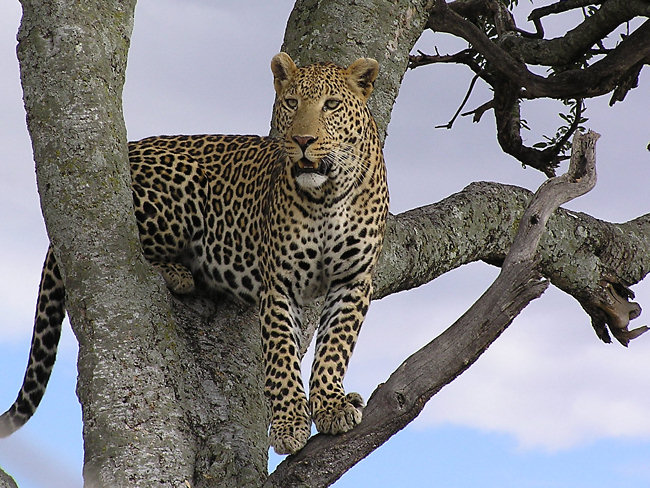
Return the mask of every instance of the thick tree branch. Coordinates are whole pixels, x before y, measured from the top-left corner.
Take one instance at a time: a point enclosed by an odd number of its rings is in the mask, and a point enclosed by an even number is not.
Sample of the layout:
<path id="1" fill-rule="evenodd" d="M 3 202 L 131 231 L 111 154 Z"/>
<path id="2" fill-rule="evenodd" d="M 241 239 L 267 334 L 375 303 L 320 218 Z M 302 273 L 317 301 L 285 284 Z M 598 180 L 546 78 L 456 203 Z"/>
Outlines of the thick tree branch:
<path id="1" fill-rule="evenodd" d="M 556 3 L 534 9 L 529 16 L 529 20 L 538 19 L 553 14 L 560 13 L 579 8 L 591 5 L 602 4 L 604 1 L 584 0 L 561 0 Z"/>
<path id="2" fill-rule="evenodd" d="M 486 0 L 457 0 L 447 4 L 450 9 L 470 22 L 475 23 L 482 17 L 492 17 L 495 24 L 506 26 L 506 31 L 517 32 L 522 36 L 508 36 L 508 42 L 516 53 L 515 57 L 526 63 L 550 66 L 559 66 L 569 64 L 582 56 L 590 48 L 598 43 L 619 26 L 638 16 L 650 16 L 650 6 L 645 0 L 612 0 L 604 1 L 582 0 L 561 0 L 556 3 L 534 9 L 527 19 L 533 22 L 537 30 L 534 34 L 528 33 L 516 27 L 514 20 L 503 3 Z M 601 5 L 597 12 L 569 31 L 563 36 L 548 40 L 543 40 L 544 32 L 541 19 L 549 15 L 562 13 L 589 5 Z"/>
<path id="3" fill-rule="evenodd" d="M 548 218 L 558 205 L 590 190 L 595 183 L 595 173 L 593 145 L 597 136 L 590 133 L 584 137 L 585 142 L 581 144 L 579 135 L 568 174 L 551 180 L 541 187 L 526 210 L 511 250 L 498 277 L 481 298 L 457 321 L 438 337 L 407 359 L 372 395 L 365 410 L 362 422 L 350 432 L 337 436 L 317 435 L 297 454 L 286 459 L 267 480 L 266 487 L 327 486 L 415 418 L 433 395 L 473 364 L 528 303 L 543 293 L 549 283 L 539 279 L 534 265 L 537 246 Z"/>
<path id="4" fill-rule="evenodd" d="M 459 266 L 479 260 L 498 265 L 502 263 L 512 243 L 516 226 L 532 195 L 527 190 L 502 184 L 481 182 L 472 184 L 462 191 L 434 204 L 411 210 L 390 218 L 382 255 L 375 277 L 375 298 L 422 285 Z M 609 326 L 622 331 L 621 320 L 626 323 L 637 315 L 637 305 L 627 302 L 626 288 L 642 280 L 650 270 L 650 214 L 627 223 L 617 224 L 602 221 L 585 214 L 558 209 L 548 223 L 539 250 L 540 255 L 539 270 L 554 284 L 577 299 L 599 325 L 605 319 Z M 602 339 L 609 341 L 603 324 L 597 332 Z M 610 318 L 603 309 L 605 303 L 608 309 L 617 310 Z M 615 306 L 619 299 L 625 299 L 625 307 Z M 616 298 L 610 294 L 618 289 Z M 626 318 L 623 308 L 629 308 Z"/>
<path id="5" fill-rule="evenodd" d="M 524 36 L 530 38 L 543 39 L 544 35 L 544 31 L 541 19 L 546 16 L 557 13 L 569 11 L 574 9 L 596 4 L 603 3 L 590 0 L 562 0 L 557 3 L 535 9 L 531 13 L 528 18 L 528 20 L 533 22 L 536 29 L 536 33 L 529 33 L 519 29 L 516 31 Z"/>

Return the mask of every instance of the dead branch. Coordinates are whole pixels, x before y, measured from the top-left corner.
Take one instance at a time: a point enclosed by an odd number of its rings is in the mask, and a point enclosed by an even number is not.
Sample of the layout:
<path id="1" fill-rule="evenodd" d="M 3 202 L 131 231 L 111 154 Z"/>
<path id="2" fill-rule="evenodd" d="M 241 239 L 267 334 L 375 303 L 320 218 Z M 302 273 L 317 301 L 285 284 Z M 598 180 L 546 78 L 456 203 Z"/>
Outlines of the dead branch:
<path id="1" fill-rule="evenodd" d="M 436 63 L 455 63 L 464 64 L 472 68 L 475 72 L 480 71 L 480 68 L 474 60 L 473 57 L 476 53 L 470 49 L 466 49 L 450 55 L 440 55 L 436 50 L 436 55 L 430 55 L 426 54 L 420 50 L 417 51 L 419 55 L 409 55 L 409 68 L 414 69 L 418 67 Z"/>
<path id="2" fill-rule="evenodd" d="M 480 122 L 480 120 L 485 112 L 493 108 L 494 106 L 494 100 L 490 100 L 484 103 L 480 106 L 472 110 L 467 112 L 461 113 L 461 116 L 468 116 L 473 114 L 472 121 L 476 123 Z"/>
<path id="3" fill-rule="evenodd" d="M 523 215 L 519 225 L 519 229 L 512 246 L 503 264 L 504 269 L 512 263 L 521 262 L 532 262 L 542 233 L 551 214 L 561 205 L 590 191 L 596 185 L 595 152 L 595 144 L 600 135 L 594 132 L 590 131 L 583 135 L 579 132 L 574 135 L 572 152 L 568 171 L 564 175 L 549 179 L 543 183 L 533 197 L 532 201 Z M 530 242 L 534 243 L 533 247 Z"/>

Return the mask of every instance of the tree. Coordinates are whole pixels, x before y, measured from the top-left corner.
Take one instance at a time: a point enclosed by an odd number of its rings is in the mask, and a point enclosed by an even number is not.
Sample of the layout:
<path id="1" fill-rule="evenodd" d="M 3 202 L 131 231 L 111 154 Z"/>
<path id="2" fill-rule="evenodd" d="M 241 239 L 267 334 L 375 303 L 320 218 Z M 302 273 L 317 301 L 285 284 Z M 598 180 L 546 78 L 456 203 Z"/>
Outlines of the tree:
<path id="1" fill-rule="evenodd" d="M 125 138 L 121 119 L 120 94 L 133 5 L 121 2 L 105 3 L 87 11 L 72 11 L 35 2 L 25 2 L 20 51 L 25 98 L 38 168 L 39 186 L 48 230 L 64 270 L 69 296 L 69 312 L 80 343 L 80 395 L 84 407 L 86 452 L 85 474 L 88 483 L 119 485 L 156 480 L 170 483 L 188 479 L 196 486 L 210 486 L 210 477 L 226 486 L 258 485 L 265 477 L 265 419 L 260 380 L 259 356 L 254 312 L 226 303 L 215 305 L 200 299 L 185 305 L 170 297 L 139 255 L 129 211 L 130 201 L 125 156 Z M 478 259 L 501 264 L 512 242 L 514 225 L 530 199 L 528 193 L 502 185 L 475 185 L 437 205 L 394 217 L 376 282 L 376 295 L 380 296 L 422 284 L 463 263 Z M 456 2 L 451 6 L 466 18 L 446 20 L 451 14 L 443 2 L 405 2 L 383 6 L 358 1 L 356 10 L 334 1 L 315 9 L 311 2 L 297 2 L 288 26 L 284 49 L 302 64 L 327 58 L 343 65 L 361 54 L 382 59 L 383 78 L 376 88 L 373 111 L 384 130 L 413 44 L 427 24 L 447 21 L 476 35 L 475 23 L 490 29 L 488 2 Z M 600 222 L 586 216 L 570 217 L 559 211 L 551 225 L 550 235 L 561 236 L 564 229 L 586 228 L 586 233 L 569 232 L 575 239 L 546 237 L 542 242 L 540 269 L 543 275 L 582 302 L 601 337 L 606 337 L 605 320 L 615 336 L 627 341 L 627 318 L 638 309 L 625 301 L 628 286 L 647 274 L 648 216 L 620 226 Z M 490 48 L 481 37 L 469 39 L 487 60 L 472 61 L 490 81 L 511 71 L 481 66 L 501 59 L 503 52 L 489 59 Z M 349 442 L 359 431 L 333 439 L 316 438 L 300 457 L 286 462 L 289 470 L 301 460 L 313 472 L 308 449 L 332 449 L 332 444 Z M 637 36 L 632 44 L 637 66 L 648 54 L 648 43 Z M 332 479 L 348 467 L 342 459 L 333 459 L 325 473 Z M 341 45 L 342 31 L 354 32 L 356 43 Z M 476 218 L 459 221 L 448 208 L 458 209 Z M 461 242 L 449 239 L 449 229 L 468 237 Z M 94 188 L 90 202 L 86 191 L 73 194 L 70 189 Z M 367 419 L 373 410 L 381 407 L 379 402 L 368 404 Z M 516 114 L 499 125 L 513 127 Z M 518 107 L 504 103 L 503 111 L 512 113 Z M 526 81 L 522 79 L 498 79 L 509 84 Z M 569 263 L 561 259 L 568 251 L 574 255 Z M 409 400 L 407 395 L 398 402 L 404 410 Z M 453 242 L 456 259 L 451 259 L 449 243 Z M 481 15 L 461 9 L 474 6 Z M 548 164 L 539 163 L 540 169 L 550 172 Z M 68 199 L 53 198 L 58 194 L 70 194 Z M 631 240 L 619 237 L 623 228 Z"/>

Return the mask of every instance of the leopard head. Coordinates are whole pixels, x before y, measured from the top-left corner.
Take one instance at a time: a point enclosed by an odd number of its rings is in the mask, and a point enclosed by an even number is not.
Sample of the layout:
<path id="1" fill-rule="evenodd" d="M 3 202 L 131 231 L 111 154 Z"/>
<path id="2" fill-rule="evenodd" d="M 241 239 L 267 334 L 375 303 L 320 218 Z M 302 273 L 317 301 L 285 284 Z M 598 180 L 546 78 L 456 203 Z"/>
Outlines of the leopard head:
<path id="1" fill-rule="evenodd" d="M 368 165 L 368 154 L 372 145 L 377 143 L 377 129 L 366 103 L 373 89 L 379 66 L 376 60 L 369 58 L 359 58 L 345 69 L 330 63 L 318 63 L 299 69 L 288 54 L 281 52 L 272 59 L 271 65 L 277 97 L 274 107 L 275 126 L 284 142 L 289 169 L 298 186 L 307 189 L 319 189 L 329 181 L 335 182 L 343 178 L 353 181 L 361 178 Z"/>

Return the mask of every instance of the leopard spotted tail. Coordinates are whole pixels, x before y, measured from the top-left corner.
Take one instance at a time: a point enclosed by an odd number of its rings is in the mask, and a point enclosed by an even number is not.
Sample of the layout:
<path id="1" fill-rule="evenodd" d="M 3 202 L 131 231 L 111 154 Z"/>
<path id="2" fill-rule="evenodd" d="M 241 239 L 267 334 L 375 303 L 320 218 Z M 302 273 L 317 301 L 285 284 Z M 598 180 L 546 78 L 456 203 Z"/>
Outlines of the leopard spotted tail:
<path id="1" fill-rule="evenodd" d="M 20 392 L 14 402 L 8 410 L 0 416 L 0 437 L 8 436 L 24 425 L 35 412 L 44 394 L 56 358 L 57 348 L 61 332 L 61 328 L 65 313 L 65 289 L 51 246 L 47 254 L 43 268 L 40 284 L 29 360 Z"/>

